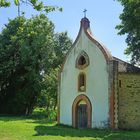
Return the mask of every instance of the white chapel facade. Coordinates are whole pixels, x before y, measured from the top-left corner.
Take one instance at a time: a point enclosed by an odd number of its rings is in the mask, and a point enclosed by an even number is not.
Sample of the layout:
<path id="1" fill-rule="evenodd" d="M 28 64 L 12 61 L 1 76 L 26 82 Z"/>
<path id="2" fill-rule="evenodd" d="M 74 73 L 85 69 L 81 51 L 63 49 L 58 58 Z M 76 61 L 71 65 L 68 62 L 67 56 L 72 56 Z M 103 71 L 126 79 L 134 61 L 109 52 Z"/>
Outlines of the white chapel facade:
<path id="1" fill-rule="evenodd" d="M 118 128 L 118 107 L 117 84 L 116 80 L 118 71 L 118 62 L 102 44 L 94 38 L 90 29 L 90 21 L 86 17 L 82 18 L 79 33 L 73 45 L 67 54 L 60 73 L 59 83 L 58 104 L 59 113 L 58 114 L 58 121 L 59 123 L 72 126 L 76 128 Z"/>

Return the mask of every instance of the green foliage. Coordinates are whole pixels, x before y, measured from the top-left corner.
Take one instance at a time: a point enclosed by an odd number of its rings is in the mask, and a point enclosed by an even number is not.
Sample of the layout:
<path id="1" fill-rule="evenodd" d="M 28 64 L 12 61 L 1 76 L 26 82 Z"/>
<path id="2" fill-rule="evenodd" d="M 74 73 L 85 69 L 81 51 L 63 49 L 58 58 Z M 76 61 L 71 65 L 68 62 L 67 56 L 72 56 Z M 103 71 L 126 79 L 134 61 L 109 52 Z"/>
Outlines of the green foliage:
<path id="1" fill-rule="evenodd" d="M 0 7 L 9 7 L 11 3 L 6 1 L 7 0 L 0 0 Z"/>
<path id="2" fill-rule="evenodd" d="M 35 119 L 41 119 L 49 117 L 48 116 L 47 112 L 45 108 L 38 108 L 38 107 L 34 109 L 32 113 L 29 117 Z"/>
<path id="3" fill-rule="evenodd" d="M 35 106 L 44 107 L 49 115 L 51 115 L 52 110 L 56 111 L 57 99 L 58 76 L 58 72 L 68 49 L 72 46 L 72 41 L 68 38 L 67 33 L 60 33 L 54 34 L 54 26 L 52 22 L 50 22 L 46 16 L 41 14 L 41 15 L 33 17 L 29 19 L 24 18 L 24 16 L 18 17 L 13 20 L 9 20 L 9 22 L 3 30 L 0 36 L 0 112 L 6 114 L 4 113 L 17 114 L 26 114 L 26 115 L 30 114 Z"/>
<path id="4" fill-rule="evenodd" d="M 55 43 L 54 48 L 56 58 L 53 64 L 55 66 L 53 67 L 58 67 L 59 65 L 63 63 L 65 57 L 68 51 L 72 45 L 72 40 L 68 37 L 68 33 L 66 32 L 61 32 L 63 33 L 59 33 L 55 34 L 54 39 L 54 45 Z"/>
<path id="5" fill-rule="evenodd" d="M 54 43 L 53 57 L 52 65 L 48 68 L 50 68 L 49 71 L 48 71 L 43 75 L 42 88 L 40 98 L 39 96 L 37 105 L 40 107 L 45 107 L 49 114 L 49 117 L 51 114 L 49 112 L 49 110 L 56 110 L 57 102 L 57 92 L 59 79 L 58 78 L 59 73 L 60 69 L 60 65 L 63 63 L 64 59 L 65 56 L 68 50 L 72 45 L 72 41 L 71 40 L 68 36 L 67 32 L 63 32 L 65 33 L 59 33 L 55 34 L 53 39 Z"/>
<path id="6" fill-rule="evenodd" d="M 40 74 L 43 69 L 47 72 L 53 61 L 53 46 L 54 27 L 53 23 L 49 21 L 45 15 L 40 15 L 32 18 L 28 20 L 23 17 L 19 17 L 9 21 L 5 28 L 0 35 L 0 104 L 1 102 L 0 109 L 1 113 L 9 113 L 30 114 L 36 102 L 41 90 L 41 85 L 43 76 Z"/>
<path id="7" fill-rule="evenodd" d="M 140 0 L 118 0 L 122 5 L 123 6 L 124 6 L 123 12 L 120 16 L 121 22 L 121 24 L 115 27 L 119 30 L 120 30 L 119 33 L 120 35 L 127 34 L 126 42 L 128 46 L 129 47 L 125 50 L 125 54 L 126 54 L 131 56 L 131 63 L 135 64 L 140 65 Z"/>
<path id="8" fill-rule="evenodd" d="M 31 5 L 35 10 L 40 11 L 45 11 L 46 13 L 51 12 L 57 10 L 62 11 L 62 8 L 61 7 L 53 6 L 49 6 L 44 4 L 43 1 L 35 0 L 13 0 L 15 5 L 18 6 L 22 3 L 25 4 Z M 9 0 L 0 0 L 0 7 L 10 7 L 11 3 L 11 1 Z"/>
<path id="9" fill-rule="evenodd" d="M 56 121 L 57 113 L 56 115 L 56 110 L 51 109 L 47 110 L 45 109 L 47 108 L 45 108 L 38 107 L 34 109 L 32 113 L 29 117 L 29 118 L 36 119 L 44 119 L 48 121 L 49 122 Z"/>
<path id="10" fill-rule="evenodd" d="M 14 2 L 16 6 L 19 5 L 19 0 L 14 0 Z"/>
<path id="11" fill-rule="evenodd" d="M 42 107 L 46 107 L 46 110 L 50 110 L 48 109 L 51 108 L 51 107 L 55 109 L 57 100 L 57 91 L 58 75 L 58 69 L 53 69 L 48 73 L 50 74 L 45 74 L 42 82 L 42 88 L 40 98 L 38 98 L 38 106 Z"/>

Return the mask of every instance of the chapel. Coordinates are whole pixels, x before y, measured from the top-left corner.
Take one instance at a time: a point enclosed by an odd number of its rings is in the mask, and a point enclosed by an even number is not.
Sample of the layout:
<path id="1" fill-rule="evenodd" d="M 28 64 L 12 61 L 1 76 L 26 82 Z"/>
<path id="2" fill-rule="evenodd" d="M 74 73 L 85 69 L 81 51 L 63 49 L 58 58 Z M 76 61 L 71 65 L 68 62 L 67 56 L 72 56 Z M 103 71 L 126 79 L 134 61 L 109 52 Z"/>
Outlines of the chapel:
<path id="1" fill-rule="evenodd" d="M 123 61 L 118 58 L 112 56 L 108 49 L 95 38 L 90 28 L 90 23 L 89 18 L 85 17 L 81 19 L 80 25 L 80 29 L 77 38 L 68 52 L 66 56 L 59 75 L 58 98 L 58 123 L 71 126 L 75 128 L 95 128 L 126 129 L 140 129 L 140 68 Z"/>

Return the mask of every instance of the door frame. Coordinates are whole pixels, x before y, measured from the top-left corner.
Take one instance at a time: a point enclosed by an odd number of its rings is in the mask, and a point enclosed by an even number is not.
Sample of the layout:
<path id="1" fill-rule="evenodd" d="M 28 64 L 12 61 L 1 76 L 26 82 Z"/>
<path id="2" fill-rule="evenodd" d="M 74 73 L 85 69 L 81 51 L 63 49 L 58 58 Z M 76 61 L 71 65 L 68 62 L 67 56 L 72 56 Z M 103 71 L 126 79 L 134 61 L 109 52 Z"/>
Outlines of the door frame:
<path id="1" fill-rule="evenodd" d="M 72 109 L 72 126 L 75 128 L 77 128 L 77 109 L 78 103 L 82 100 L 86 102 L 87 106 L 87 128 L 91 128 L 93 126 L 91 125 L 92 119 L 92 107 L 91 103 L 89 99 L 86 95 L 80 94 L 82 95 L 77 96 L 73 102 Z"/>

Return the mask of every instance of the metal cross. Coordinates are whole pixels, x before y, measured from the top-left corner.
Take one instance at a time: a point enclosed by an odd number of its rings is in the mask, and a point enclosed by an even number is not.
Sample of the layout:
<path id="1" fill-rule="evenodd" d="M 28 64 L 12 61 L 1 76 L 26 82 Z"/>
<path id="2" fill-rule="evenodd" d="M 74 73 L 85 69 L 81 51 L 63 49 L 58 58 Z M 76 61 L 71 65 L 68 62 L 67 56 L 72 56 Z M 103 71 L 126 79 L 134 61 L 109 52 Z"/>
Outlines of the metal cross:
<path id="1" fill-rule="evenodd" d="M 87 10 L 85 8 L 83 12 L 84 12 L 84 17 L 86 17 L 86 14 Z"/>

